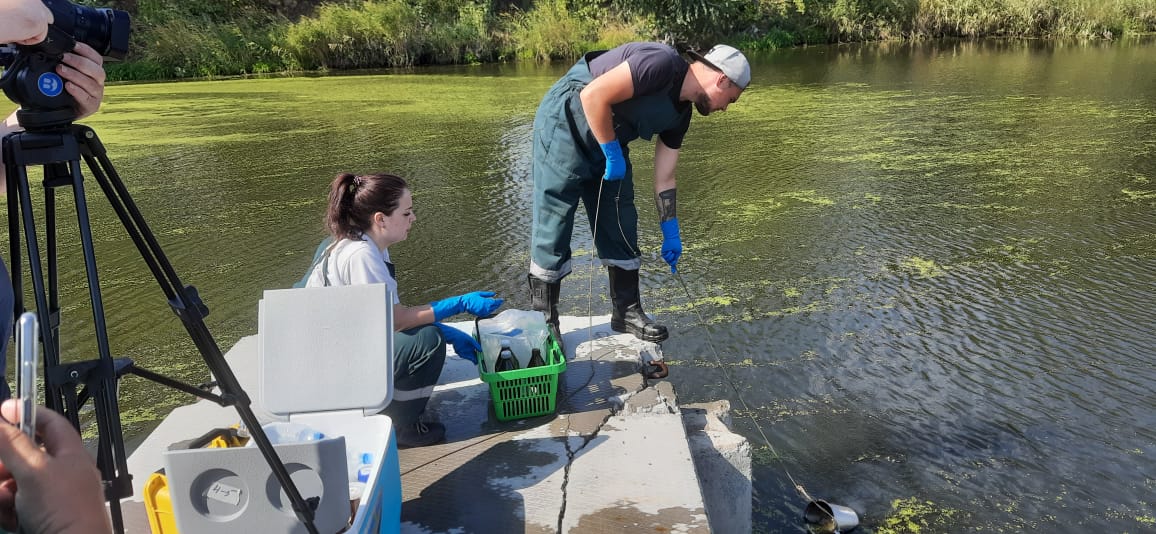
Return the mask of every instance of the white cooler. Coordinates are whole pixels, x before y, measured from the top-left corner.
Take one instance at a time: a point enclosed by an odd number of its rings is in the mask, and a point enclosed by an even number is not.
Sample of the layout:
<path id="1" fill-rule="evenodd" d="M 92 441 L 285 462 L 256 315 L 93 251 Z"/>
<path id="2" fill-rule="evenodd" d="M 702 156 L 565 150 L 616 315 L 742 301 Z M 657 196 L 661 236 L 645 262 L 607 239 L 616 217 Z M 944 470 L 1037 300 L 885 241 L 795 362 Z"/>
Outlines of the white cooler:
<path id="1" fill-rule="evenodd" d="M 259 304 L 258 339 L 258 391 L 254 403 L 283 421 L 303 424 L 324 434 L 323 440 L 274 445 L 303 498 L 320 497 L 313 521 L 322 534 L 342 532 L 363 533 L 397 533 L 400 528 L 401 488 L 397 449 L 391 419 L 378 413 L 393 399 L 393 335 L 392 298 L 384 284 L 355 286 L 267 290 Z M 175 521 L 181 534 L 230 532 L 307 533 L 260 451 L 254 447 L 168 451 L 164 456 Z M 359 466 L 353 463 L 366 452 L 371 458 L 370 474 L 350 525 L 349 489 Z"/>

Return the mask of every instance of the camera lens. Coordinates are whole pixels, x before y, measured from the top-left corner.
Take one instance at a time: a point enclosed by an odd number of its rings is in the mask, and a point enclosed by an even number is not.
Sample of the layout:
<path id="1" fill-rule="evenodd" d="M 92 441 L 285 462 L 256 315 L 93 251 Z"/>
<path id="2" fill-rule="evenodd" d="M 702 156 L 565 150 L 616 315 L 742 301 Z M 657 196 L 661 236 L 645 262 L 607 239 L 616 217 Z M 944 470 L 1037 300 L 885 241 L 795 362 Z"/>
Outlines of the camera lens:
<path id="1" fill-rule="evenodd" d="M 122 59 L 128 50 L 130 20 L 127 12 L 106 8 L 94 8 L 76 5 L 74 25 L 72 33 L 74 38 L 91 46 L 102 55 Z"/>
<path id="2" fill-rule="evenodd" d="M 44 4 L 53 12 L 55 26 L 72 36 L 76 41 L 86 43 L 102 55 L 119 59 L 123 59 L 128 50 L 130 30 L 130 18 L 127 12 L 108 8 L 96 8 L 72 4 L 66 0 L 43 0 Z"/>

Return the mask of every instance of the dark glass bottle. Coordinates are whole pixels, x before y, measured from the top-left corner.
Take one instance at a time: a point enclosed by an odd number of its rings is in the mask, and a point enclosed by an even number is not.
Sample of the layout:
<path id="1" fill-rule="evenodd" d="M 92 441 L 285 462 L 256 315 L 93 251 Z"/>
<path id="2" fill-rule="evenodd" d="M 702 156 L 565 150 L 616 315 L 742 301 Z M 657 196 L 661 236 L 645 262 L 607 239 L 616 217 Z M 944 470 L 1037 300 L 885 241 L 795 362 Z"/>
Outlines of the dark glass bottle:
<path id="1" fill-rule="evenodd" d="M 520 369 L 520 366 L 507 340 L 503 340 L 495 365 L 495 372 L 502 372 Z"/>
<path id="2" fill-rule="evenodd" d="M 527 365 L 527 368 L 537 367 L 546 365 L 539 348 L 533 348 L 532 351 L 532 355 Z"/>

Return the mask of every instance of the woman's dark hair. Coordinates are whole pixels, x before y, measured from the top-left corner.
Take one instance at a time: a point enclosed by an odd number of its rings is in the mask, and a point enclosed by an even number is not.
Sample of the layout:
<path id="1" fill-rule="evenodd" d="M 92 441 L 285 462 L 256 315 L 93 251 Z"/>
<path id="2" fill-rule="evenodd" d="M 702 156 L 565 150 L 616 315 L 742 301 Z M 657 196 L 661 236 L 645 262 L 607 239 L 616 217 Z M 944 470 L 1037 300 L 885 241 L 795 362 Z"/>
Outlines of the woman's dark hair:
<path id="1" fill-rule="evenodd" d="M 390 216 L 397 209 L 402 195 L 408 188 L 406 181 L 398 176 L 382 173 L 377 174 L 357 175 L 349 173 L 341 173 L 336 176 L 331 185 L 326 218 L 326 226 L 335 239 L 358 239 L 362 233 L 370 227 L 372 215 L 378 211 Z"/>

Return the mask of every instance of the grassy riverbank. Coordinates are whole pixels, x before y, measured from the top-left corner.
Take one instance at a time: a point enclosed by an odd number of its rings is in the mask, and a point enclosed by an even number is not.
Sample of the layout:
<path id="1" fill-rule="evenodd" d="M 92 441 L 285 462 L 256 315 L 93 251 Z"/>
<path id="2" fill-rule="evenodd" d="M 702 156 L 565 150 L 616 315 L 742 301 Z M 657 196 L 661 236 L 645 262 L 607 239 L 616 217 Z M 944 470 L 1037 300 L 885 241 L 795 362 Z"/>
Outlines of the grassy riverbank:
<path id="1" fill-rule="evenodd" d="M 85 3 L 128 10 L 134 17 L 133 45 L 127 62 L 109 65 L 111 79 L 161 79 L 295 71 L 473 63 L 531 59 L 538 60 L 571 59 L 589 50 L 609 47 L 632 40 L 663 40 L 681 47 L 701 47 L 722 39 L 748 49 L 769 49 L 806 44 L 876 40 L 898 40 L 952 37 L 1008 37 L 1110 39 L 1156 31 L 1156 0 L 611 0 L 344 0 L 117 0 Z"/>

